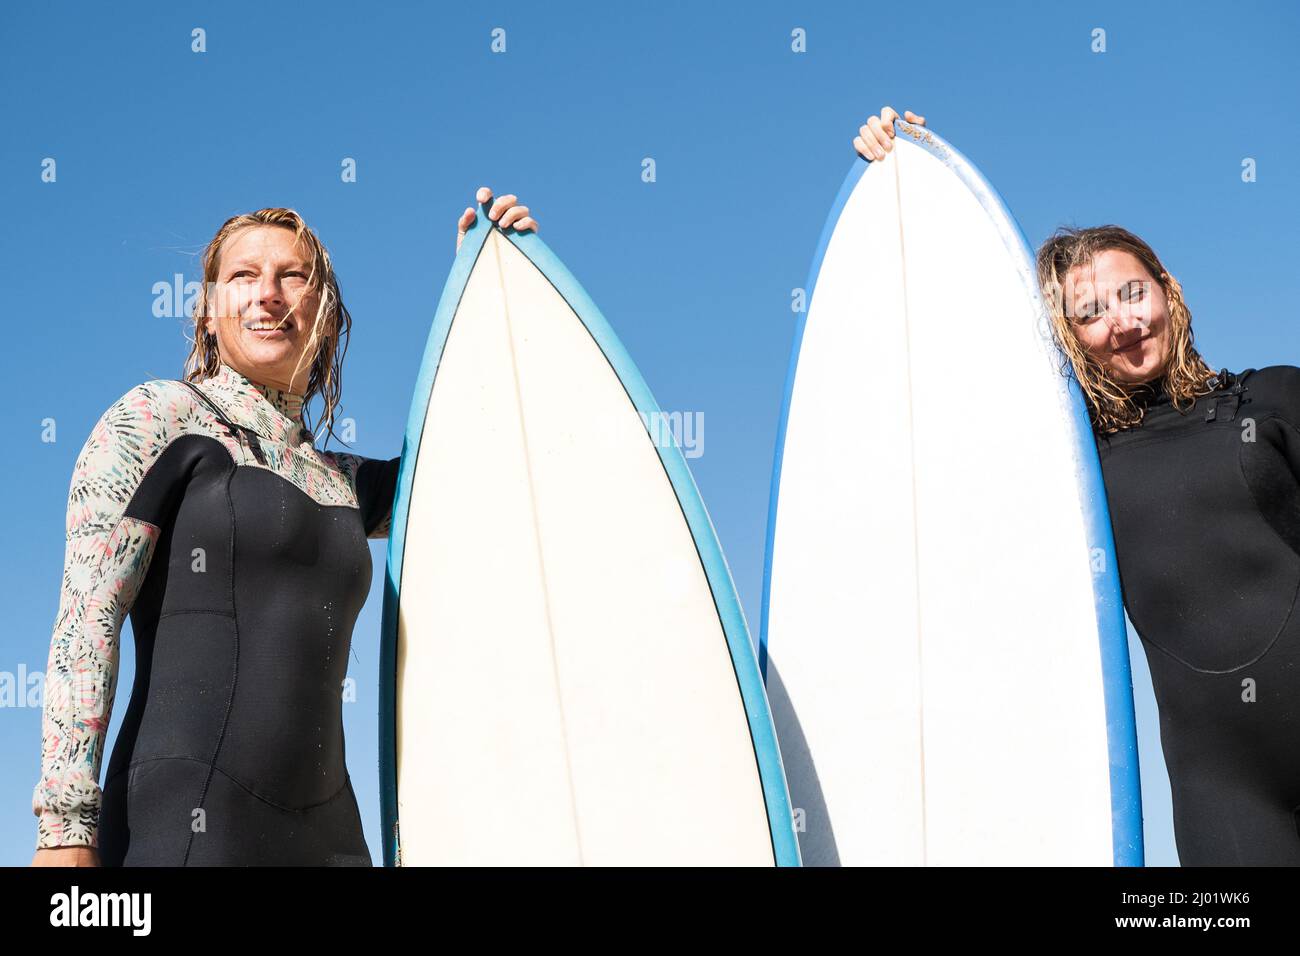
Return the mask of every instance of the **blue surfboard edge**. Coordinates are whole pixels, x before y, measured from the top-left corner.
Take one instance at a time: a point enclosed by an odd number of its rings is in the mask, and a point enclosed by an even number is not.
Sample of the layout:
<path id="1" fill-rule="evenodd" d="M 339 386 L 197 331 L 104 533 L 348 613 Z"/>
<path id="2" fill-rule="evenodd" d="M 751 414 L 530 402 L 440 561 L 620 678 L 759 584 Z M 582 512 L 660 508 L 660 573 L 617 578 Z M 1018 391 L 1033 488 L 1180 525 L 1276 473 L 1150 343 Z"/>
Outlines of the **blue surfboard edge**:
<path id="1" fill-rule="evenodd" d="M 797 313 L 790 359 L 788 365 L 779 415 L 770 485 L 760 612 L 759 657 L 761 673 L 766 683 L 768 669 L 767 650 L 771 577 L 777 507 L 790 405 L 807 315 L 823 260 L 836 224 L 849 198 L 868 165 L 863 161 L 853 163 L 839 190 L 823 227 L 813 258 L 805 288 L 803 310 Z"/>
<path id="2" fill-rule="evenodd" d="M 400 866 L 397 799 L 396 732 L 397 621 L 405 539 L 416 460 L 433 383 L 451 325 L 471 272 L 488 234 L 488 230 L 468 230 L 458 250 L 442 292 L 429 333 L 415 385 L 404 436 L 388 540 L 380 641 L 379 690 L 379 762 L 383 861 L 385 866 Z"/>
<path id="3" fill-rule="evenodd" d="M 382 620 L 380 676 L 380 784 L 385 866 L 399 865 L 395 738 L 397 622 L 403 551 L 416 459 L 434 380 L 450 328 L 470 275 L 489 233 L 496 229 L 536 266 L 577 315 L 611 366 L 645 423 L 656 421 L 660 409 L 636 365 L 594 302 L 550 248 L 533 231 L 502 230 L 486 216 L 486 205 L 481 205 L 452 265 L 428 337 L 405 434 L 390 529 Z M 789 794 L 766 691 L 734 583 L 714 528 L 682 452 L 675 442 L 653 441 L 692 535 L 722 624 L 746 714 L 766 807 L 775 865 L 800 866 L 800 859 Z"/>
<path id="4" fill-rule="evenodd" d="M 1062 375 L 1072 411 L 1070 420 L 1091 560 L 1100 551 L 1101 568 L 1091 575 L 1098 625 L 1110 774 L 1113 861 L 1115 866 L 1144 866 L 1142 807 L 1132 678 L 1123 605 L 1105 487 L 1084 396 L 1072 371 Z M 798 316 L 779 417 L 770 492 L 762 596 L 759 651 L 761 669 L 766 681 L 771 573 L 780 480 L 787 425 L 800 348 L 816 282 L 833 231 L 850 195 L 871 161 L 858 156 L 847 174 L 825 223 L 812 263 L 802 312 Z M 894 130 L 944 163 L 962 180 L 994 222 L 1007 249 L 1028 265 L 1036 261 L 1025 234 L 1001 196 L 969 159 L 932 131 L 897 119 Z M 1020 270 L 1022 282 L 1044 317 L 1040 334 L 1050 334 L 1035 269 Z M 1070 367 L 1054 340 L 1052 344 L 1065 370 Z"/>

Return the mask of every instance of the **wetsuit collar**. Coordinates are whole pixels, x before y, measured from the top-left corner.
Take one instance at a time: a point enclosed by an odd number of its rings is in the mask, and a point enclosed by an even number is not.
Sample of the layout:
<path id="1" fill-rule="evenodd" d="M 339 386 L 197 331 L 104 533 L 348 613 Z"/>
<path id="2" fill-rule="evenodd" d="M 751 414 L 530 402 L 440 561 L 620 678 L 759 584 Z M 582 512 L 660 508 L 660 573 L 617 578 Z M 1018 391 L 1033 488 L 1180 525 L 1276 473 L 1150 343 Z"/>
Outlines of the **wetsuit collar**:
<path id="1" fill-rule="evenodd" d="M 1142 383 L 1130 390 L 1129 394 L 1134 403 L 1140 407 L 1145 408 L 1162 405 L 1169 404 L 1170 399 L 1165 389 L 1165 376 L 1161 376 L 1148 382 Z"/>
<path id="2" fill-rule="evenodd" d="M 280 433 L 266 435 L 293 445 L 308 436 L 302 420 L 303 395 L 279 389 L 254 381 L 223 362 L 219 366 L 216 374 L 203 381 L 204 386 L 212 386 L 224 400 L 223 404 L 231 412 L 239 411 L 241 419 L 254 415 L 258 421 L 241 423 L 260 425 L 258 432 L 272 431 Z"/>
<path id="3" fill-rule="evenodd" d="M 1213 394 L 1224 393 L 1221 397 L 1209 400 L 1205 421 L 1231 421 L 1235 416 L 1236 410 L 1242 399 L 1242 394 L 1247 388 L 1241 382 L 1253 369 L 1236 375 L 1225 369 L 1220 370 L 1207 384 L 1213 389 Z M 1162 376 L 1134 387 L 1129 393 L 1135 404 L 1145 409 L 1153 409 L 1172 405 L 1172 401 L 1166 390 L 1166 377 Z"/>

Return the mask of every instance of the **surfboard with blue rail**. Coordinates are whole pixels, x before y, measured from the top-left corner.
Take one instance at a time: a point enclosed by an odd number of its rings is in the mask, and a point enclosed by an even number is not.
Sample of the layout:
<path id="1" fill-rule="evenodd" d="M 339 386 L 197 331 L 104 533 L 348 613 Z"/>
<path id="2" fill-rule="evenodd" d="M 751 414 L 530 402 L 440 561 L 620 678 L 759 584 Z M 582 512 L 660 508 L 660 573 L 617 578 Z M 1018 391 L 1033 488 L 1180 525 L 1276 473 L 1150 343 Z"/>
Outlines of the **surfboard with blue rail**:
<path id="1" fill-rule="evenodd" d="M 1083 397 L 1051 335 L 1029 247 L 1008 208 L 972 163 L 932 131 L 898 120 L 893 150 L 878 162 L 855 161 L 839 192 L 816 252 L 790 364 L 772 479 L 760 651 L 794 805 L 804 824 L 800 836 L 804 864 L 1142 865 L 1142 825 L 1132 689 L 1119 584 L 1105 494 Z"/>
<path id="2" fill-rule="evenodd" d="M 457 255 L 433 321 L 408 422 L 389 542 L 382 640 L 381 772 L 386 865 L 798 865 L 798 848 L 782 766 L 759 667 L 723 553 L 680 448 L 639 372 L 604 318 L 570 272 L 535 234 L 499 228 L 480 210 Z"/>

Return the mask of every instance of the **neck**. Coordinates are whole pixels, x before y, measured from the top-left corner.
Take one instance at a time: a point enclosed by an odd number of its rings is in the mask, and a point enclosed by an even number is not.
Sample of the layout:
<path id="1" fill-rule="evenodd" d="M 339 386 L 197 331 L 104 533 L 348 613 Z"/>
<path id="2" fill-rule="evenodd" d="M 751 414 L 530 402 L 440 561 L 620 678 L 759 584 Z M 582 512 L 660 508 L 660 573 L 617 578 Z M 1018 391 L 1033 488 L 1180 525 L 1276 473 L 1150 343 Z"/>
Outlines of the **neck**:
<path id="1" fill-rule="evenodd" d="M 233 384 L 242 384 L 259 392 L 271 406 L 291 421 L 300 422 L 304 396 L 301 392 L 295 392 L 259 381 L 239 371 L 223 361 L 218 369 L 218 376 L 227 379 Z"/>
<path id="2" fill-rule="evenodd" d="M 1165 376 L 1162 374 L 1146 381 L 1126 386 L 1125 390 L 1134 403 L 1142 407 L 1165 403 L 1168 399 L 1165 390 Z"/>

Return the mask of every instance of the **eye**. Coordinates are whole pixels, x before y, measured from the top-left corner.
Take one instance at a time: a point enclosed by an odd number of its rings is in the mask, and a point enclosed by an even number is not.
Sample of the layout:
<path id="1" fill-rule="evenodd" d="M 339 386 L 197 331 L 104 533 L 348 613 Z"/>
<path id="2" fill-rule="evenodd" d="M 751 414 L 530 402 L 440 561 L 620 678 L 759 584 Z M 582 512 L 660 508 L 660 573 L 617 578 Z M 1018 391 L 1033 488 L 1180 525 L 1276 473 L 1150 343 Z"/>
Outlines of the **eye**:
<path id="1" fill-rule="evenodd" d="M 1127 302 L 1138 301 L 1145 297 L 1146 293 L 1146 282 L 1134 281 L 1125 287 L 1121 295 L 1121 299 Z"/>

